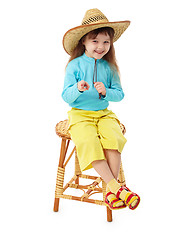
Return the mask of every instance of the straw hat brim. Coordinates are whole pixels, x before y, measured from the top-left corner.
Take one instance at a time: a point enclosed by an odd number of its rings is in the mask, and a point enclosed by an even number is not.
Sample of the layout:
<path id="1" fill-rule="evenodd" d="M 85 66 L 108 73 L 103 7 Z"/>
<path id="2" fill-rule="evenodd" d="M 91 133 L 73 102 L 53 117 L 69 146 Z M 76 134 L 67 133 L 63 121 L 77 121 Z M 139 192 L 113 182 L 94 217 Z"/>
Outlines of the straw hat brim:
<path id="1" fill-rule="evenodd" d="M 66 32 L 63 38 L 63 46 L 66 52 L 70 55 L 72 55 L 71 54 L 77 45 L 79 41 L 83 36 L 89 32 L 98 28 L 106 27 L 110 27 L 113 28 L 115 33 L 114 36 L 113 42 L 117 41 L 123 33 L 128 27 L 130 25 L 130 21 L 120 21 L 118 22 L 109 22 L 92 24 L 84 25 L 79 26 L 71 29 Z"/>

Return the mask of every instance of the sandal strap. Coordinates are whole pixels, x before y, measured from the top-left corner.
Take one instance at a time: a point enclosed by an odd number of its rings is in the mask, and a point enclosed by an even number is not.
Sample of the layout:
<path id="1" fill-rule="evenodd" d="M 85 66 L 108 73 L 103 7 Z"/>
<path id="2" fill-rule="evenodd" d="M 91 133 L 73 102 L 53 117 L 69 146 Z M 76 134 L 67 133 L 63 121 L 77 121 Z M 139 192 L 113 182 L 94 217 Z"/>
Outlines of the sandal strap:
<path id="1" fill-rule="evenodd" d="M 112 192 L 108 192 L 105 196 L 105 203 L 109 205 L 109 206 L 112 210 L 115 209 L 125 208 L 126 206 L 126 204 L 125 203 L 120 205 L 121 206 L 115 207 L 114 204 L 118 202 L 123 202 L 123 201 L 116 198 L 116 196 L 112 198 L 109 200 L 108 201 L 108 196 L 112 195 L 113 193 Z"/>
<path id="2" fill-rule="evenodd" d="M 113 193 L 112 192 L 108 192 L 105 197 L 106 199 L 107 197 L 107 200 L 112 207 L 114 205 L 112 204 L 118 201 L 119 200 L 115 197 L 113 197 L 109 200 L 108 201 L 108 196 L 113 195 Z"/>
<path id="3" fill-rule="evenodd" d="M 127 190 L 128 189 L 124 186 L 121 186 L 116 195 L 116 196 L 119 200 L 119 197 L 121 193 L 123 190 Z"/>
<path id="4" fill-rule="evenodd" d="M 112 194 L 113 194 L 113 193 L 109 191 L 105 196 L 106 198 Z"/>
<path id="5" fill-rule="evenodd" d="M 134 193 L 130 193 L 128 197 L 127 198 L 126 200 L 125 198 L 125 203 L 129 205 L 129 201 L 133 198 L 131 197 L 138 196 Z M 130 202 L 130 204 L 131 204 L 131 203 Z"/>
<path id="6" fill-rule="evenodd" d="M 119 201 L 115 198 L 114 200 L 110 202 L 110 204 L 113 208 L 114 207 L 113 204 Z"/>
<path id="7" fill-rule="evenodd" d="M 115 200 L 117 201 L 112 202 L 112 208 L 116 209 L 125 208 L 127 205 L 121 200 L 117 200 L 119 201 Z M 118 206 L 113 206 L 116 204 Z"/>
<path id="8" fill-rule="evenodd" d="M 136 199 L 137 201 L 136 205 L 132 207 L 130 203 L 129 207 L 132 211 L 133 210 L 136 209 L 140 202 L 140 198 L 137 194 L 136 198 L 137 197 Z M 135 197 L 134 196 L 134 198 L 135 198 Z"/>

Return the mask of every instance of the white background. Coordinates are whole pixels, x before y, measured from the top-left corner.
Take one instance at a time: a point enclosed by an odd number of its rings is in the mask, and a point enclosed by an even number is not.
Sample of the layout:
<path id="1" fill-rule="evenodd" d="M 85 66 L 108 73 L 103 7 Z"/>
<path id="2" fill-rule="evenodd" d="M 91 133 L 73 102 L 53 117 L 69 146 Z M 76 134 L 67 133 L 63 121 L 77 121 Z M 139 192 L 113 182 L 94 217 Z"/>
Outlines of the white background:
<path id="1" fill-rule="evenodd" d="M 74 239 L 83 237 L 87 239 L 108 239 L 109 237 L 123 239 L 154 239 L 163 237 L 169 239 L 176 239 L 175 221 L 177 196 L 176 191 L 176 129 L 177 116 L 176 111 L 176 60 L 177 51 L 176 44 L 177 40 L 176 27 L 176 1 L 151 0 L 147 1 L 135 0 L 84 1 L 26 0 L 6 0 L 0 2 L 0 111 L 1 115 L 0 134 L 1 141 L 0 160 L 0 196 L 1 239 L 56 239 L 62 236 Z M 67 118 L 68 105 L 61 99 L 65 66 L 68 60 L 68 56 L 64 51 L 62 45 L 62 37 L 67 30 L 80 24 L 86 10 L 97 7 L 107 16 L 110 21 L 131 20 L 131 25 L 115 44 L 117 58 L 121 73 L 121 81 L 126 96 L 121 103 L 111 103 L 110 107 L 124 124 L 127 130 L 126 137 L 128 141 L 122 156 L 124 169 L 128 187 L 141 196 L 141 204 L 134 212 L 128 209 L 113 212 L 113 223 L 107 223 L 105 207 L 61 199 L 60 204 L 60 212 L 54 214 L 53 209 L 56 176 L 60 147 L 60 140 L 55 133 L 55 127 L 56 123 Z M 66 170 L 72 175 L 71 164 Z"/>

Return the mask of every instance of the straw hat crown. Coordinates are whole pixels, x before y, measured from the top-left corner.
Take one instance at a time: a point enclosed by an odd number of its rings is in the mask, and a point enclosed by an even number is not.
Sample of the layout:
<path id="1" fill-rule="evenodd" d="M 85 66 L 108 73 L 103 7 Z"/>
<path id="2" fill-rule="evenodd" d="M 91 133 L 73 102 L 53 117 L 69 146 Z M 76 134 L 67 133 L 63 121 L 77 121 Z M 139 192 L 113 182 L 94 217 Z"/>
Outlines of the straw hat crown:
<path id="1" fill-rule="evenodd" d="M 63 38 L 63 46 L 66 52 L 67 52 L 70 56 L 77 45 L 80 39 L 89 32 L 96 29 L 106 27 L 110 27 L 114 29 L 114 36 L 113 40 L 114 42 L 118 40 L 118 39 L 122 34 L 128 27 L 130 25 L 130 21 L 129 21 L 109 22 L 106 16 L 98 9 L 94 8 L 87 11 L 86 12 L 81 24 L 81 25 L 71 29 L 66 32 Z"/>
<path id="2" fill-rule="evenodd" d="M 86 12 L 84 17 L 82 21 L 82 25 L 92 24 L 95 23 L 108 22 L 108 20 L 104 14 L 99 10 L 95 8 L 96 9 L 91 9 L 87 11 Z"/>

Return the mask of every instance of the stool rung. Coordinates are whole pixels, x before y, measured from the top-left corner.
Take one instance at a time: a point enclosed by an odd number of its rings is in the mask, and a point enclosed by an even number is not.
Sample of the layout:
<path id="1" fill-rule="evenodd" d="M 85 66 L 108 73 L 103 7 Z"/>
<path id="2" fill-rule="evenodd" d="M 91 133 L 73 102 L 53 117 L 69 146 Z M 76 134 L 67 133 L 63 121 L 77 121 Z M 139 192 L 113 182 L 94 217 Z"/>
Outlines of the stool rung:
<path id="1" fill-rule="evenodd" d="M 78 177 L 82 178 L 95 180 L 99 178 L 95 176 L 92 176 L 83 174 L 79 174 L 81 175 L 78 175 Z"/>
<path id="2" fill-rule="evenodd" d="M 105 206 L 106 204 L 105 205 L 104 201 L 100 200 L 90 199 L 86 198 L 82 199 L 82 197 L 75 196 L 63 194 L 59 194 L 61 195 L 57 195 L 56 198 L 61 198 L 65 199 L 74 200 L 78 201 L 91 203 L 99 205 L 101 205 Z"/>
<path id="3" fill-rule="evenodd" d="M 71 184 L 65 184 L 68 186 L 64 187 L 64 192 L 69 186 L 69 188 L 82 189 L 80 190 L 85 189 L 92 189 L 92 190 L 96 189 L 98 192 L 102 192 L 102 188 L 98 187 L 96 187 L 93 189 L 92 188 L 92 184 L 88 185 L 83 185 L 75 184 L 69 183 Z"/>

